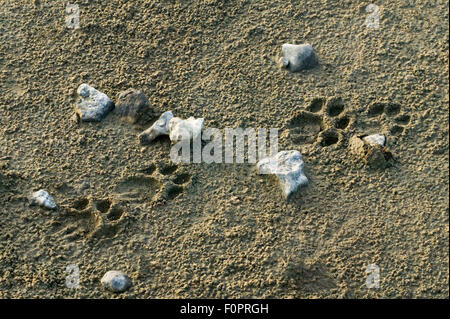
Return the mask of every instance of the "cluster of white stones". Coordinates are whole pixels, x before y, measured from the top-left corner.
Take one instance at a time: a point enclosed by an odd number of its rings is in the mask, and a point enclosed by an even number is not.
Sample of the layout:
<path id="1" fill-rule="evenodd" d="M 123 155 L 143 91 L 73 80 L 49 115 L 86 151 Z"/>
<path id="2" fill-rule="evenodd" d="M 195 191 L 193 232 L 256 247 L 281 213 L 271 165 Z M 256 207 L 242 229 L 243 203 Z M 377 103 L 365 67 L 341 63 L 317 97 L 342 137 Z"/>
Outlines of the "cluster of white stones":
<path id="1" fill-rule="evenodd" d="M 157 121 L 149 128 L 140 134 L 139 137 L 141 144 L 147 144 L 152 141 L 157 137 L 161 135 L 169 135 L 170 139 L 174 143 L 184 140 L 195 139 L 202 133 L 204 119 L 191 117 L 184 120 L 178 117 L 174 117 L 171 111 L 168 111 L 163 113 Z"/>

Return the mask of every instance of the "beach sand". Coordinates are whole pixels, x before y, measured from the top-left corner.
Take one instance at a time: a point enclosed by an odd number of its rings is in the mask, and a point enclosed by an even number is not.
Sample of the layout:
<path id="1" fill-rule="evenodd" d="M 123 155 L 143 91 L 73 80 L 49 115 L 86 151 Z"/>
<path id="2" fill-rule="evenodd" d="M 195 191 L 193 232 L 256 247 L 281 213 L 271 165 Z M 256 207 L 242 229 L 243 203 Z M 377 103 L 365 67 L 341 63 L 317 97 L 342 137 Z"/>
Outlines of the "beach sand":
<path id="1" fill-rule="evenodd" d="M 432 298 L 449 298 L 449 54 L 448 1 L 378 1 L 380 21 L 378 30 L 365 25 L 367 3 L 358 1 L 236 1 L 214 0 L 190 1 L 72 1 L 80 7 L 80 29 L 66 28 L 66 1 L 26 1 L 0 0 L 0 298 Z M 171 164 L 169 138 L 160 138 L 148 146 L 141 146 L 137 137 L 152 121 L 135 126 L 121 121 L 112 113 L 99 123 L 77 123 L 73 118 L 79 84 L 88 83 L 114 100 L 119 92 L 131 87 L 144 91 L 156 113 L 172 110 L 176 117 L 203 117 L 207 128 L 279 128 L 279 150 L 299 150 L 304 158 L 309 184 L 286 201 L 275 178 L 257 173 L 254 164 Z M 353 135 L 384 133 L 394 160 L 387 168 L 372 168 L 350 154 L 348 142 Z M 314 69 L 293 73 L 278 67 L 282 43 L 311 43 L 320 61 Z M 105 291 L 99 281 L 107 270 L 120 270 L 128 274 L 134 285 L 121 295 Z M 40 189 L 47 190 L 60 206 L 55 212 L 29 205 L 28 195 Z M 379 271 L 379 288 L 366 287 L 367 267 L 374 264 Z M 70 264 L 79 268 L 80 289 L 67 288 L 66 283 L 74 274 L 65 271 Z M 340 110 L 332 109 L 339 100 Z"/>

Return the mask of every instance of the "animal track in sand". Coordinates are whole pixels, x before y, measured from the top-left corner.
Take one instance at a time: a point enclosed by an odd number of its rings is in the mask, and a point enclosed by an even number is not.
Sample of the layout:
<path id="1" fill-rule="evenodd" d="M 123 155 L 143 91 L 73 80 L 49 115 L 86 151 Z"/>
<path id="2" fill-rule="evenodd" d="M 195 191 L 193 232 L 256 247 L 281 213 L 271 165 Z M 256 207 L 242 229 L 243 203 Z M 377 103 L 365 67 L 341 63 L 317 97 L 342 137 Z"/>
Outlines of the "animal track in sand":
<path id="1" fill-rule="evenodd" d="M 120 225 L 124 224 L 126 217 L 125 210 L 120 204 L 109 198 L 95 200 L 90 197 L 79 197 L 72 202 L 68 207 L 63 207 L 60 217 L 52 223 L 53 231 L 64 239 L 70 241 L 75 241 L 85 239 L 89 239 L 114 238 L 121 229 Z"/>
<path id="2" fill-rule="evenodd" d="M 303 293 L 316 293 L 325 290 L 331 289 L 336 287 L 336 284 L 324 265 L 320 263 L 306 264 L 298 258 L 294 256 L 285 267 L 282 279 L 285 284 L 291 287 L 300 294 Z"/>
<path id="3" fill-rule="evenodd" d="M 169 165 L 165 165 L 160 168 L 159 171 L 162 175 L 170 175 L 174 173 L 177 169 L 178 167 L 176 165 L 170 164 Z"/>
<path id="4" fill-rule="evenodd" d="M 326 99 L 324 98 L 314 98 L 309 105 L 306 110 L 314 113 L 319 112 L 323 107 L 326 102 Z"/>
<path id="5" fill-rule="evenodd" d="M 154 163 L 151 164 L 139 170 L 140 174 L 135 176 L 128 177 L 119 182 L 115 189 L 116 194 L 120 199 L 132 202 L 152 202 L 157 200 L 160 198 L 172 200 L 182 193 L 191 180 L 191 176 L 188 172 L 182 171 L 180 173 L 180 168 L 176 165 L 172 163 L 165 163 L 157 165 Z"/>
<path id="6" fill-rule="evenodd" d="M 293 142 L 297 144 L 306 143 L 310 144 L 315 142 L 318 133 L 324 129 L 324 124 L 321 116 L 316 114 L 305 111 L 301 111 L 292 118 L 289 124 L 290 132 Z"/>
<path id="7" fill-rule="evenodd" d="M 403 134 L 405 129 L 411 121 L 410 115 L 402 111 L 401 105 L 394 103 L 385 103 L 375 102 L 368 107 L 365 114 L 356 116 L 347 111 L 344 103 L 341 98 L 337 97 L 326 98 L 318 97 L 313 99 L 305 109 L 300 111 L 292 117 L 288 123 L 289 137 L 293 144 L 303 145 L 306 144 L 314 144 L 323 147 L 337 146 L 338 147 L 342 145 L 343 137 L 350 127 L 355 128 L 365 134 L 383 133 L 393 136 L 399 136 Z"/>
<path id="8" fill-rule="evenodd" d="M 119 182 L 115 189 L 115 192 L 120 199 L 134 201 L 143 201 L 151 199 L 158 191 L 160 187 L 160 182 L 156 179 L 152 177 L 137 175 L 139 176 L 131 176 L 126 178 Z"/>
<path id="9" fill-rule="evenodd" d="M 302 110 L 292 117 L 288 124 L 290 140 L 295 144 L 312 144 L 316 143 L 322 147 L 326 147 L 337 144 L 342 140 L 342 131 L 346 129 L 350 125 L 351 119 L 345 112 L 345 106 L 341 98 L 337 97 L 328 99 L 320 97 L 313 99 L 306 108 L 306 110 Z"/>
<path id="10" fill-rule="evenodd" d="M 137 175 L 127 177 L 121 180 L 114 188 L 112 196 L 106 198 L 96 199 L 84 196 L 74 199 L 67 205 L 61 206 L 61 215 L 51 224 L 53 232 L 65 240 L 74 241 L 88 239 L 97 239 L 114 238 L 121 231 L 123 224 L 127 221 L 127 216 L 125 207 L 129 208 L 129 205 L 134 203 L 153 202 L 159 199 L 173 200 L 182 193 L 191 180 L 191 175 L 187 172 L 180 169 L 177 165 L 171 164 L 167 164 L 157 165 L 153 163 L 141 169 Z"/>
<path id="11" fill-rule="evenodd" d="M 186 173 L 179 173 L 181 174 L 177 174 L 173 180 L 174 183 L 178 185 L 182 185 L 190 181 L 191 177 L 190 174 Z"/>
<path id="12" fill-rule="evenodd" d="M 399 136 L 404 133 L 405 127 L 407 127 L 410 122 L 411 118 L 409 114 L 402 112 L 402 108 L 401 105 L 394 103 L 385 103 L 375 102 L 369 106 L 367 112 L 367 116 L 368 120 L 360 124 L 361 128 L 370 130 L 371 129 L 380 128 L 380 124 L 385 118 L 388 126 L 383 128 L 388 131 L 391 135 L 395 136 Z"/>

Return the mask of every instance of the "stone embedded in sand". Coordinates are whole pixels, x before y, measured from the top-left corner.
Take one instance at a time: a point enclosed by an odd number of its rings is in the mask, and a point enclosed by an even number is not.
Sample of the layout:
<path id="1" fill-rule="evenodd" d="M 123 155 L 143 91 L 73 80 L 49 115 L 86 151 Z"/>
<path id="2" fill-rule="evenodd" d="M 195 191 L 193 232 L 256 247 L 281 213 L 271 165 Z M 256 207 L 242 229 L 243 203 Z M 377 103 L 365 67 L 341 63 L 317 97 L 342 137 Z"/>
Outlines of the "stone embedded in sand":
<path id="1" fill-rule="evenodd" d="M 382 134 L 375 134 L 367 136 L 366 136 L 362 138 L 363 141 L 371 145 L 376 145 L 385 146 L 386 141 L 386 137 Z"/>
<path id="2" fill-rule="evenodd" d="M 124 273 L 120 271 L 119 271 L 111 270 L 113 271 L 108 271 L 103 277 L 101 280 L 102 285 L 107 289 L 114 292 L 122 292 L 126 291 L 130 286 L 131 288 L 131 281 L 129 277 Z"/>
<path id="3" fill-rule="evenodd" d="M 372 167 L 380 168 L 384 168 L 388 166 L 389 162 L 392 158 L 392 154 L 385 145 L 386 139 L 384 135 L 380 134 L 375 134 L 368 136 L 354 136 L 350 139 L 349 144 L 349 150 L 351 154 L 360 159 L 366 164 Z"/>
<path id="4" fill-rule="evenodd" d="M 308 184 L 308 180 L 303 171 L 304 165 L 303 159 L 301 153 L 295 150 L 288 151 L 282 151 L 273 156 L 262 159 L 257 164 L 258 169 L 260 174 L 275 174 L 278 178 L 286 199 L 287 198 L 296 191 L 299 186 L 305 186 Z"/>
<path id="5" fill-rule="evenodd" d="M 129 277 L 127 275 L 120 271 L 116 271 L 112 270 L 114 271 L 109 271 L 105 274 L 101 280 L 102 285 L 107 289 L 113 292 L 117 293 L 126 291 L 130 286 L 131 288 L 131 281 Z"/>
<path id="6" fill-rule="evenodd" d="M 49 195 L 47 191 L 41 189 L 40 191 L 35 192 L 31 195 L 30 200 L 31 205 L 38 205 L 42 207 L 44 207 L 48 209 L 52 209 L 52 210 L 57 208 L 57 205 L 55 201 L 52 196 Z"/>
<path id="7" fill-rule="evenodd" d="M 171 119 L 169 125 L 169 136 L 172 142 L 175 143 L 180 141 L 194 139 L 198 138 L 202 132 L 204 119 L 202 118 L 197 118 L 191 117 L 185 120 L 180 118 L 176 117 Z"/>
<path id="8" fill-rule="evenodd" d="M 139 137 L 140 143 L 143 145 L 147 144 L 154 140 L 157 137 L 161 135 L 168 135 L 169 133 L 169 124 L 170 120 L 174 117 L 171 111 L 165 111 L 160 117 L 152 126 L 140 134 Z"/>
<path id="9" fill-rule="evenodd" d="M 149 102 L 147 98 L 142 91 L 137 90 L 132 88 L 128 88 L 130 89 L 120 92 L 117 96 L 117 100 L 115 106 L 114 113 L 119 116 L 121 120 L 134 124 L 140 119 L 142 115 L 150 111 L 150 106 Z"/>
<path id="10" fill-rule="evenodd" d="M 81 98 L 77 101 L 76 112 L 82 121 L 90 122 L 91 121 L 100 121 L 114 108 L 114 104 L 109 97 L 105 94 L 86 84 L 82 84 L 77 88 L 77 92 Z"/>
<path id="11" fill-rule="evenodd" d="M 309 69 L 315 67 L 318 63 L 317 58 L 311 45 L 309 44 L 293 45 L 295 44 L 282 44 L 282 56 L 280 59 L 280 66 L 287 69 L 292 72 L 297 72 L 304 69 Z"/>

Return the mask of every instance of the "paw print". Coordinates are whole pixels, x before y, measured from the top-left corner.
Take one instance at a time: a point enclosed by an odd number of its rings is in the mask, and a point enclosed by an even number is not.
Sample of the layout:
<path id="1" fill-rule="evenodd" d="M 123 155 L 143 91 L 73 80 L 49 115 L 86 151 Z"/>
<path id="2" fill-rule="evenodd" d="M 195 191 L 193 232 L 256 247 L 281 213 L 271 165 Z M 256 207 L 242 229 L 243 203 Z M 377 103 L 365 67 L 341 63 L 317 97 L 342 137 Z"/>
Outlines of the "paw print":
<path id="1" fill-rule="evenodd" d="M 350 125 L 351 119 L 346 113 L 345 106 L 341 98 L 337 97 L 327 99 L 325 98 L 314 98 L 305 110 L 299 112 L 291 118 L 288 124 L 289 132 L 289 136 L 293 144 L 315 144 L 325 148 L 333 145 L 338 146 L 343 139 L 342 132 Z"/>
<path id="2" fill-rule="evenodd" d="M 153 163 L 141 169 L 137 175 L 126 178 L 120 182 L 115 189 L 117 197 L 123 200 L 131 202 L 155 202 L 161 200 L 170 200 L 174 199 L 183 192 L 191 180 L 191 175 L 187 172 L 180 169 L 178 165 L 164 163 L 158 165 Z"/>
<path id="3" fill-rule="evenodd" d="M 53 224 L 54 233 L 69 241 L 75 241 L 85 239 L 89 239 L 114 238 L 121 229 L 121 226 L 126 220 L 127 215 L 124 208 L 117 202 L 109 198 L 95 200 L 90 197 L 80 197 L 73 200 L 71 204 L 62 207 L 62 212 L 60 217 Z"/>
<path id="4" fill-rule="evenodd" d="M 380 128 L 380 122 L 382 129 L 389 132 L 393 136 L 399 136 L 403 134 L 406 126 L 408 125 L 411 119 L 409 115 L 401 111 L 401 105 L 394 103 L 384 103 L 376 102 L 371 104 L 367 110 L 367 121 L 358 125 L 363 129 L 369 129 Z"/>
<path id="5" fill-rule="evenodd" d="M 136 175 L 134 176 L 130 176 L 120 181 L 115 188 L 115 195 L 122 200 L 132 202 L 140 202 L 151 201 L 161 188 L 161 184 L 158 180 L 151 176 L 143 175 Z"/>
<path id="6" fill-rule="evenodd" d="M 127 211 L 133 204 L 147 202 L 153 203 L 160 202 L 167 200 L 172 200 L 179 196 L 191 182 L 191 176 L 188 172 L 181 169 L 176 165 L 170 164 L 151 164 L 143 168 L 135 175 L 124 178 L 115 187 L 111 197 L 100 199 L 94 199 L 89 196 L 78 197 L 61 206 L 61 215 L 52 224 L 53 232 L 64 239 L 70 241 L 74 241 L 86 239 L 97 239 L 114 238 L 122 229 L 124 225 L 128 220 L 128 216 Z"/>

